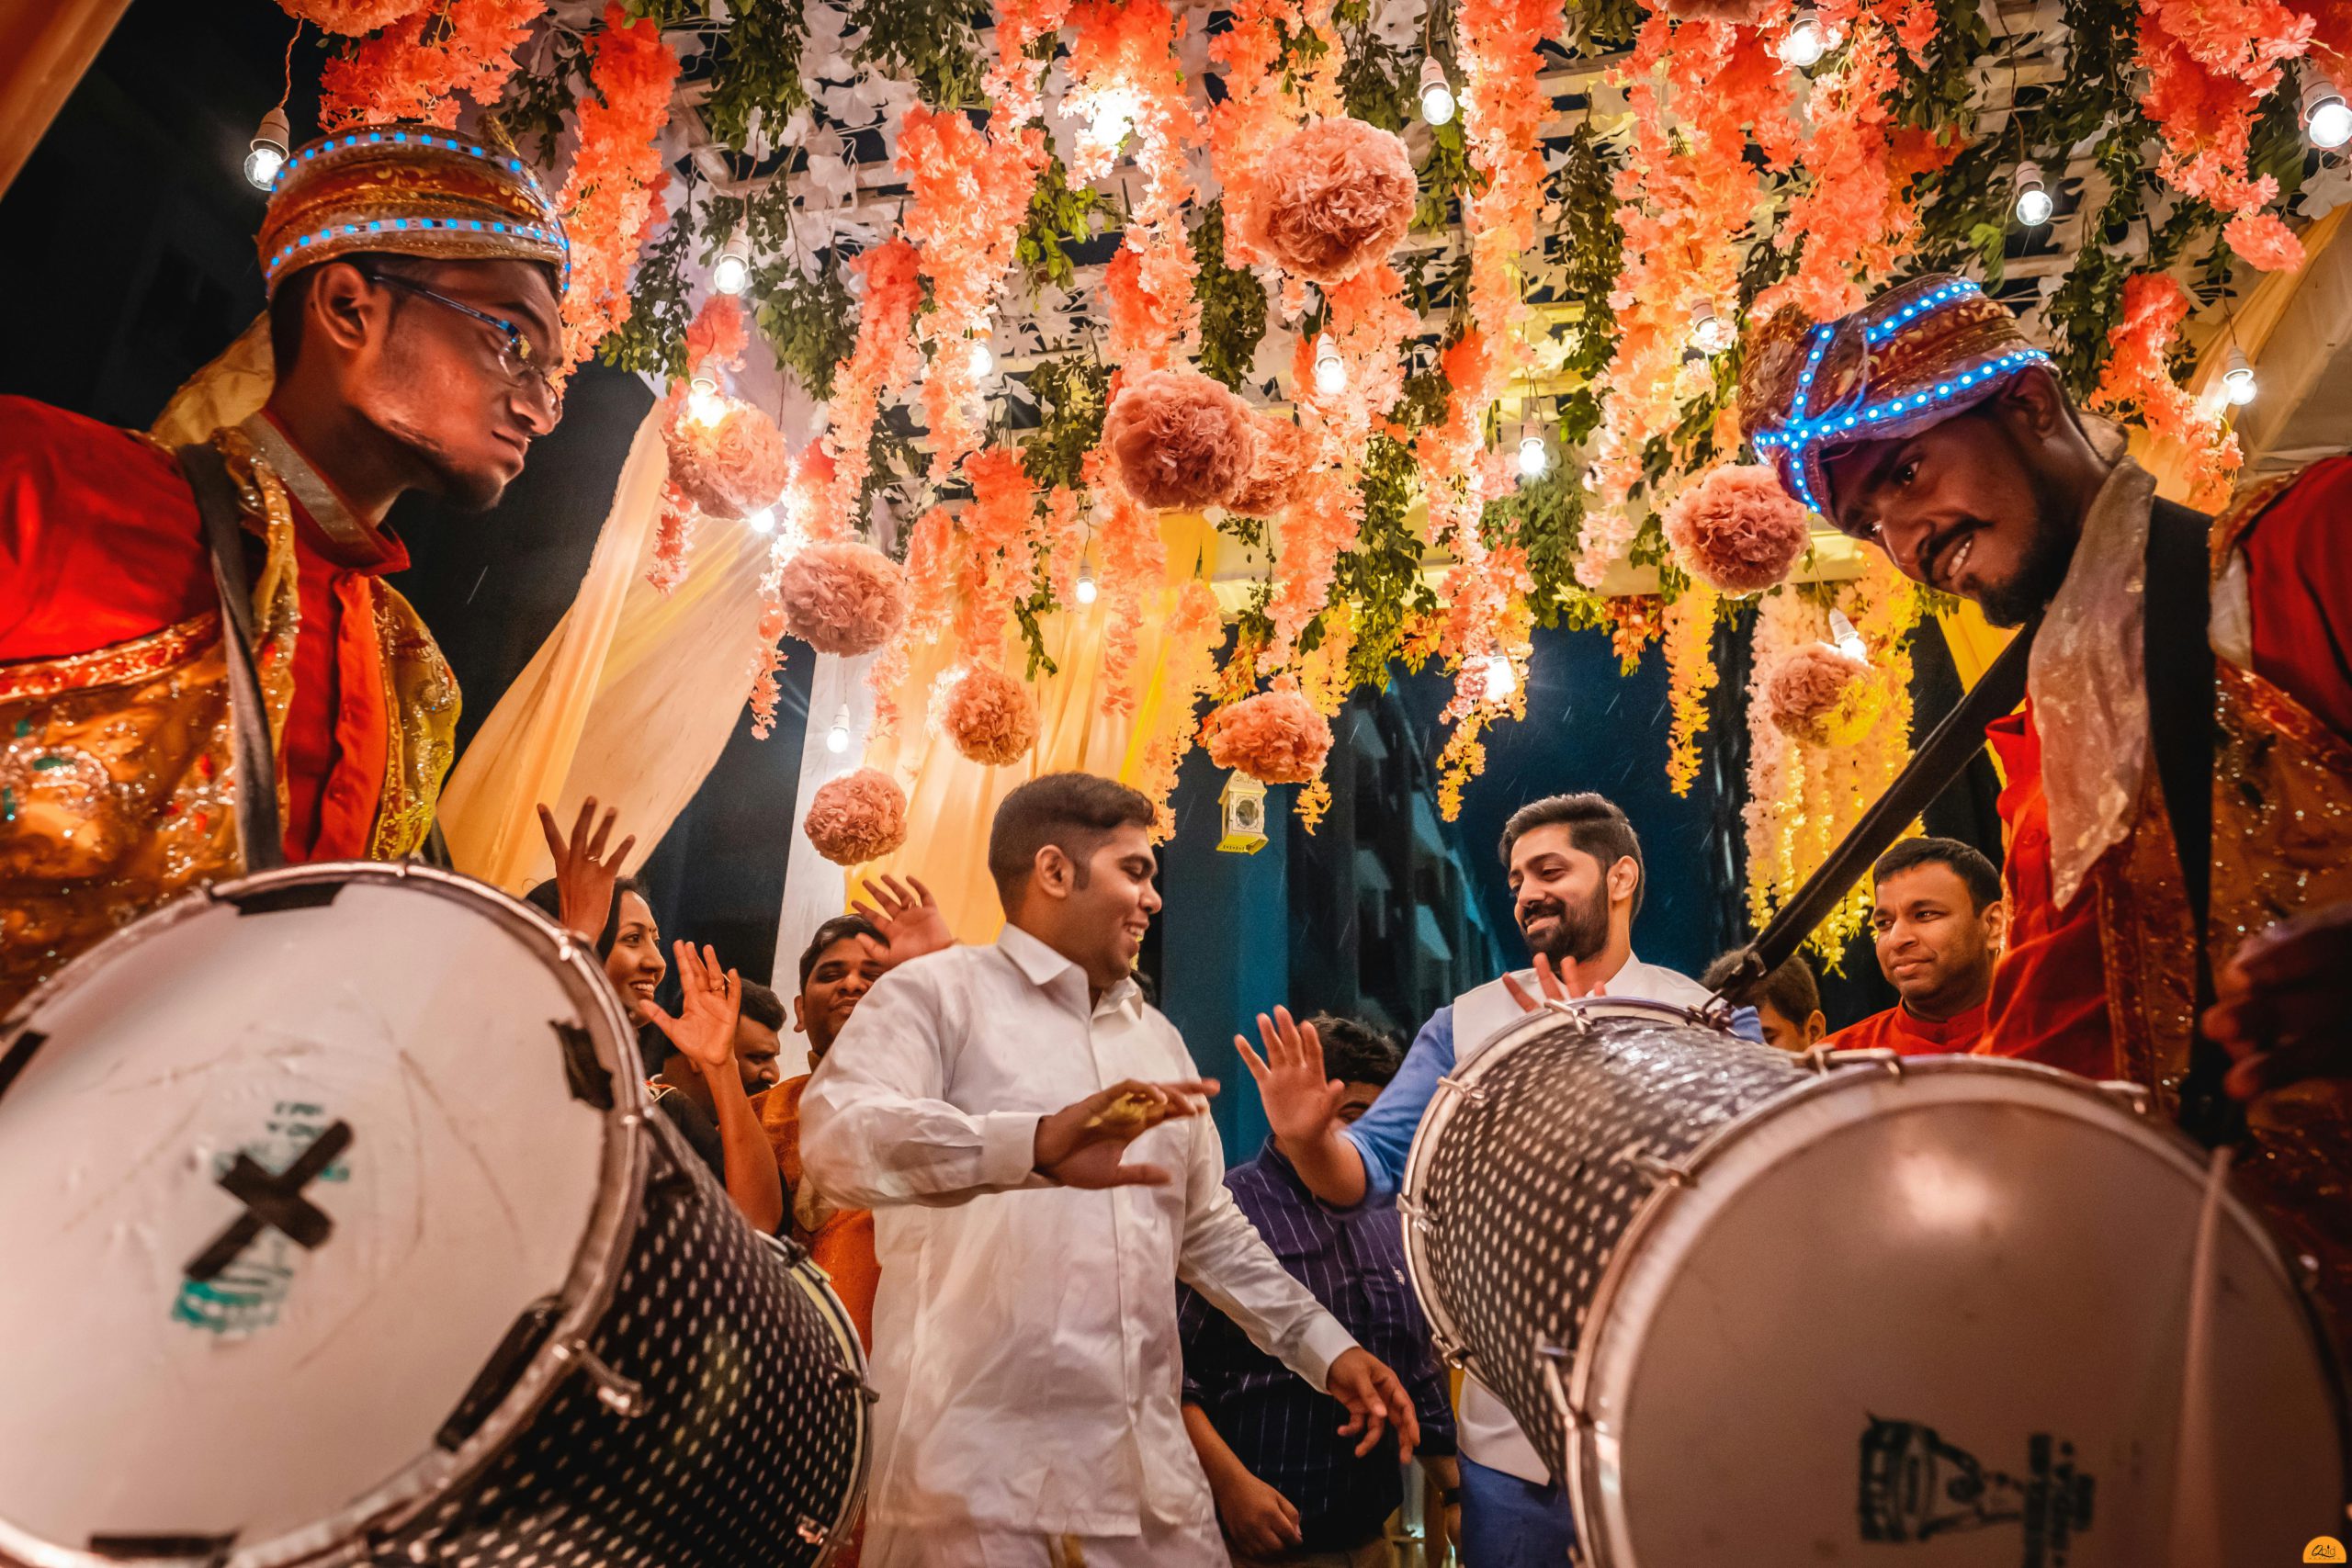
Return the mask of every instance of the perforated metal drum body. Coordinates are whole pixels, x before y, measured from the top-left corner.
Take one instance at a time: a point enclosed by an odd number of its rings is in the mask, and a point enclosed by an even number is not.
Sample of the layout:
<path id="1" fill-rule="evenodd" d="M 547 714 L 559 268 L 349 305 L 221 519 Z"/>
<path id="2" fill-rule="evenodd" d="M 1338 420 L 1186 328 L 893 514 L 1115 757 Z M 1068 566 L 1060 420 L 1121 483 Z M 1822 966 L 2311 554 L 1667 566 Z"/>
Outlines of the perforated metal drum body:
<path id="1" fill-rule="evenodd" d="M 799 1252 L 757 1235 L 648 1100 L 628 1027 L 594 957 L 523 905 L 466 879 L 419 867 L 334 863 L 274 872 L 184 898 L 85 954 L 0 1024 L 0 1325 L 19 1353 L 0 1359 L 0 1562 L 77 1568 L 128 1562 L 251 1568 L 335 1562 L 817 1566 L 836 1552 L 860 1504 L 868 1447 L 863 1354 L 845 1310 Z"/>
<path id="2" fill-rule="evenodd" d="M 1653 1003 L 1596 1002 L 1548 1008 L 1467 1051 L 1433 1100 L 1408 1159 L 1400 1201 L 1414 1283 L 1443 1348 L 1506 1403 L 1571 1493 L 1585 1561 L 1608 1568 L 1900 1562 L 1906 1568 L 2098 1568 L 2290 1561 L 2314 1535 L 2343 1532 L 2346 1490 L 2340 1382 L 2297 1272 L 2246 1209 L 2207 1182 L 2202 1152 L 2138 1111 L 2128 1089 L 1973 1056 L 1901 1061 L 1881 1053 L 1798 1058 L 1732 1039 L 1718 1021 Z M 2181 1555 L 2179 1533 L 2211 1538 Z"/>

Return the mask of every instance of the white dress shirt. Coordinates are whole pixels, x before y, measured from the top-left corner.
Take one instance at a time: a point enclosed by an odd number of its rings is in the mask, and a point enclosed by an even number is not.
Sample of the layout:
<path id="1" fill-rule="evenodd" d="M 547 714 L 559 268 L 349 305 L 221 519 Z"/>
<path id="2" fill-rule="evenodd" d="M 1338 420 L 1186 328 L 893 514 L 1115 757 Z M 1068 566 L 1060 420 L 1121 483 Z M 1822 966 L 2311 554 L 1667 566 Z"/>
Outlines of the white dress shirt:
<path id="1" fill-rule="evenodd" d="M 1192 1285 L 1316 1388 L 1353 1339 L 1282 1267 L 1226 1190 L 1217 1133 L 1206 1115 L 1168 1121 L 1134 1141 L 1125 1159 L 1169 1169 L 1171 1183 L 1088 1191 L 1059 1187 L 1033 1173 L 1034 1138 L 1040 1117 L 1122 1079 L 1187 1080 L 1198 1073 L 1177 1031 L 1125 980 L 1091 1004 L 1084 972 L 1034 937 L 1009 926 L 994 946 L 952 948 L 892 969 L 861 1002 L 806 1091 L 802 1111 L 804 1168 L 834 1203 L 875 1210 L 880 1279 L 875 1318 L 876 1453 L 867 1510 L 877 1524 L 906 1528 L 980 1526 L 1055 1535 L 1135 1536 L 1145 1519 L 1191 1526 L 1214 1517 L 1212 1496 L 1182 1425 L 1175 1282 Z"/>
<path id="2" fill-rule="evenodd" d="M 1475 1462 L 1541 1486 L 1553 1481 L 1548 1468 L 1501 1399 L 1474 1379 L 1464 1378 L 1456 1410 L 1460 1454 Z M 1526 1015 L 1498 977 L 1457 998 L 1452 1008 L 1456 1068 L 1475 1055 L 1502 1030 Z M 1704 1007 L 1713 996 L 1704 986 L 1673 971 L 1629 957 L 1610 979 L 1593 986 L 1588 995 L 1664 1002 L 1690 1008 Z M 1528 995 L 1543 996 L 1534 969 L 1528 968 L 1514 975 Z"/>

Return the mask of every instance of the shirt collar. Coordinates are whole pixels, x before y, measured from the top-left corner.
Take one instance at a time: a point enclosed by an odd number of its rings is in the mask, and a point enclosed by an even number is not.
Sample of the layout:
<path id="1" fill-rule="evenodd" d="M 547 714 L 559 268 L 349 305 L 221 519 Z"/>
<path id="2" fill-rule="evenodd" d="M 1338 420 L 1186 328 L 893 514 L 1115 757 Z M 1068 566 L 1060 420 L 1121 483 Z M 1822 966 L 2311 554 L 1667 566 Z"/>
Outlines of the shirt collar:
<path id="1" fill-rule="evenodd" d="M 266 410 L 252 415 L 239 425 L 313 527 L 319 552 L 338 566 L 370 574 L 402 570 L 410 564 L 405 548 L 393 535 L 362 521 L 322 472 L 296 446 Z"/>
<path id="2" fill-rule="evenodd" d="M 1050 988 L 1066 975 L 1073 976 L 1079 993 L 1082 998 L 1088 990 L 1086 977 L 1075 963 L 1026 931 L 1009 923 L 1001 931 L 996 945 L 1033 984 L 1043 989 Z M 1132 978 L 1126 978 L 1104 993 L 1100 1005 L 1125 1008 L 1140 998 L 1140 992 Z"/>

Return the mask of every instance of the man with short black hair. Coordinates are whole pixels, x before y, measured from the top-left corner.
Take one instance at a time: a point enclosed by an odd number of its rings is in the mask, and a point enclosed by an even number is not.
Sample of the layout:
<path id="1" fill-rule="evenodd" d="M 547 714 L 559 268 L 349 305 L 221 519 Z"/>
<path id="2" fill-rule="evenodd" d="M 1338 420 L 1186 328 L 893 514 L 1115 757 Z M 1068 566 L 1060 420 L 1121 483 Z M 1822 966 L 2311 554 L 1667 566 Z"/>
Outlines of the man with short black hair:
<path id="1" fill-rule="evenodd" d="M 1340 1400 L 1325 1414 L 1368 1453 L 1392 1422 L 1408 1454 L 1418 1425 L 1402 1386 L 1285 1272 L 1226 1191 L 1216 1129 L 1199 1114 L 1216 1086 L 1201 1079 L 1173 1026 L 1140 1000 L 1130 974 L 1159 899 L 1148 797 L 1107 779 L 1056 773 L 1017 786 L 999 807 L 989 851 L 1007 923 L 993 945 L 948 947 L 892 969 L 859 1004 L 803 1098 L 807 1172 L 830 1201 L 875 1209 L 880 1276 L 873 1380 L 878 1393 L 866 1562 L 874 1568 L 984 1568 L 1003 1562 L 1084 1562 L 1091 1568 L 1225 1568 L 1210 1491 L 1182 1426 L 1174 1286 L 1190 1283 L 1301 1376 Z"/>
<path id="2" fill-rule="evenodd" d="M 1877 964 L 1900 998 L 1896 1006 L 1838 1031 L 1827 1042 L 1838 1049 L 1889 1049 L 1905 1055 L 1967 1054 L 1984 1030 L 1987 1000 L 2007 921 L 1998 871 L 1980 851 L 1955 840 L 1921 836 L 1900 841 L 1882 854 L 1873 868 L 1872 929 Z"/>
<path id="3" fill-rule="evenodd" d="M 1260 1088 L 1277 1147 L 1317 1197 L 1343 1209 L 1396 1193 L 1410 1145 L 1439 1082 L 1538 1002 L 1537 993 L 1641 998 L 1698 1008 L 1713 1000 L 1709 990 L 1685 976 L 1639 961 L 1632 952 L 1629 928 L 1642 900 L 1644 874 L 1639 840 L 1622 810 L 1600 795 L 1586 793 L 1551 796 L 1522 807 L 1505 825 L 1500 846 L 1520 927 L 1536 967 L 1479 986 L 1433 1014 L 1421 1029 L 1396 1077 L 1354 1125 L 1342 1124 L 1319 1044 L 1281 1009 L 1258 1019 L 1264 1057 L 1238 1036 L 1236 1045 Z M 1561 1562 L 1573 1546 L 1574 1523 L 1565 1492 L 1498 1397 L 1465 1378 L 1460 1403 L 1463 1558 L 1478 1568 L 1516 1568 Z M 1761 1040 L 1752 1009 L 1735 1014 L 1735 1029 L 1746 1039 Z"/>
<path id="4" fill-rule="evenodd" d="M 1385 1568 L 1388 1559 L 1384 1526 L 1401 1500 L 1398 1468 L 1386 1454 L 1358 1455 L 1329 1428 L 1317 1397 L 1189 1288 L 1180 1291 L 1179 1318 L 1184 1341 L 1184 1422 L 1208 1477 L 1237 1568 Z M 1414 1399 L 1420 1422 L 1422 1462 L 1446 1489 L 1456 1489 L 1452 1412 L 1424 1320 L 1406 1276 L 1401 1231 L 1392 1205 L 1375 1202 L 1341 1213 L 1318 1202 L 1269 1137 L 1256 1157 L 1230 1168 L 1225 1180 L 1236 1201 L 1289 1270 L 1361 1341 L 1396 1370 Z M 1327 1069 L 1343 1085 L 1338 1117 L 1351 1124 L 1370 1107 L 1402 1063 L 1396 1040 L 1356 1019 L 1320 1015 L 1306 1025 L 1321 1041 Z"/>
<path id="5" fill-rule="evenodd" d="M 287 164 L 262 221 L 258 259 L 270 302 L 277 374 L 263 410 L 177 455 L 141 436 L 23 399 L 0 404 L 0 727 L 26 754 L 79 758 L 76 767 L 22 773 L 0 844 L 0 1010 L 85 947 L 184 889 L 272 862 L 408 857 L 425 844 L 454 747 L 459 696 L 447 662 L 413 610 L 384 580 L 409 563 L 384 519 L 401 493 L 416 489 L 472 507 L 492 504 L 560 415 L 560 298 L 569 253 L 560 214 L 521 162 L 427 127 L 390 127 L 301 149 Z M 259 690 L 242 730 L 232 727 L 232 641 L 247 641 Z M 277 764 L 275 786 L 247 797 L 232 735 Z M 224 638 L 223 610 L 251 636 Z M 274 826 L 277 846 L 242 841 Z"/>
<path id="6" fill-rule="evenodd" d="M 1753 1007 L 1766 1044 L 1792 1053 L 1804 1053 L 1822 1042 L 1827 1032 L 1816 980 L 1803 955 L 1793 954 L 1758 983 L 1726 992 L 1724 987 L 1738 971 L 1747 950 L 1739 948 L 1719 956 L 1703 973 L 1701 983 L 1737 1005 Z"/>

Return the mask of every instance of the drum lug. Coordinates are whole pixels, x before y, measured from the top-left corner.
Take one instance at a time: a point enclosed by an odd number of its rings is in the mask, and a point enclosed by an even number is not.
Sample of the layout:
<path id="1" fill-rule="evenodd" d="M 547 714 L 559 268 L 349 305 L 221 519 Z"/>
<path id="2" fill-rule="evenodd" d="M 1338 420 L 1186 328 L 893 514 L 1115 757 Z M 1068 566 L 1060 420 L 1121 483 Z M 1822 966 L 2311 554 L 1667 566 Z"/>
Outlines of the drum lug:
<path id="1" fill-rule="evenodd" d="M 798 1517 L 797 1523 L 797 1533 L 802 1541 L 812 1546 L 822 1546 L 829 1538 L 831 1532 L 828 1527 L 804 1513 Z"/>
<path id="2" fill-rule="evenodd" d="M 1619 1156 L 1623 1161 L 1649 1178 L 1654 1185 L 1669 1185 L 1685 1189 L 1694 1184 L 1695 1179 L 1687 1168 L 1666 1161 L 1652 1154 L 1645 1147 L 1638 1145 Z"/>
<path id="3" fill-rule="evenodd" d="M 2103 1080 L 2096 1085 L 2099 1091 L 2126 1110 L 2139 1116 L 2147 1116 L 2151 1108 L 2151 1095 L 2146 1086 L 2128 1080 Z"/>
<path id="4" fill-rule="evenodd" d="M 1892 1077 L 1900 1078 L 1904 1073 L 1903 1060 L 1899 1053 L 1884 1048 L 1860 1049 L 1835 1049 L 1823 1044 L 1804 1053 L 1802 1059 L 1816 1073 L 1825 1074 L 1836 1068 L 1849 1066 L 1871 1065 L 1884 1066 Z"/>
<path id="5" fill-rule="evenodd" d="M 1487 1097 L 1484 1091 L 1473 1085 L 1466 1084 L 1448 1074 L 1438 1080 L 1438 1090 L 1448 1091 L 1475 1105 L 1484 1104 Z"/>
<path id="6" fill-rule="evenodd" d="M 619 1374 L 594 1354 L 583 1340 L 574 1339 L 560 1343 L 553 1351 L 560 1361 L 577 1362 L 595 1385 L 597 1399 L 609 1411 L 624 1419 L 635 1417 L 645 1408 L 642 1385 Z"/>
<path id="7" fill-rule="evenodd" d="M 1589 1425 L 1582 1412 L 1569 1395 L 1569 1377 L 1575 1352 L 1568 1348 L 1553 1344 L 1538 1344 L 1537 1353 L 1542 1361 L 1541 1374 L 1556 1405 L 1569 1423 L 1580 1428 Z"/>

